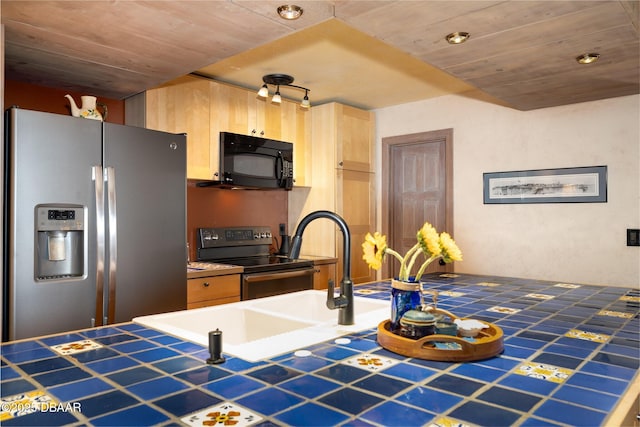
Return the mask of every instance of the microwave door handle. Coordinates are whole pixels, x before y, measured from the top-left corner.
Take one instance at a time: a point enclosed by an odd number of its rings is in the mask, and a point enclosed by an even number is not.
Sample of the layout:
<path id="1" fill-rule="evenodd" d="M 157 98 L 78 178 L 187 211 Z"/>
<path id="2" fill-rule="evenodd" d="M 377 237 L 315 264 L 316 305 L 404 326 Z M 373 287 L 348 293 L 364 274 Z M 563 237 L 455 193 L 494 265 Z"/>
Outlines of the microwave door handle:
<path id="1" fill-rule="evenodd" d="M 281 151 L 278 151 L 278 153 L 276 159 L 276 175 L 278 182 L 278 187 L 282 187 L 285 182 L 284 171 L 284 158 Z"/>

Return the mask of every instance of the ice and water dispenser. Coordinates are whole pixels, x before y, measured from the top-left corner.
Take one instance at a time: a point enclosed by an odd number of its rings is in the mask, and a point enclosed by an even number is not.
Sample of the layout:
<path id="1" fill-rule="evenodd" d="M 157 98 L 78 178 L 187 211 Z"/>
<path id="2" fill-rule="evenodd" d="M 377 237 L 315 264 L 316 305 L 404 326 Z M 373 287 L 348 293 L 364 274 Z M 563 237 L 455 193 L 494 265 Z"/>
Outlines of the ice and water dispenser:
<path id="1" fill-rule="evenodd" d="M 83 206 L 77 205 L 40 205 L 36 206 L 35 239 L 35 279 L 39 281 L 65 278 L 80 277 L 84 276 L 84 254 L 85 210 Z"/>

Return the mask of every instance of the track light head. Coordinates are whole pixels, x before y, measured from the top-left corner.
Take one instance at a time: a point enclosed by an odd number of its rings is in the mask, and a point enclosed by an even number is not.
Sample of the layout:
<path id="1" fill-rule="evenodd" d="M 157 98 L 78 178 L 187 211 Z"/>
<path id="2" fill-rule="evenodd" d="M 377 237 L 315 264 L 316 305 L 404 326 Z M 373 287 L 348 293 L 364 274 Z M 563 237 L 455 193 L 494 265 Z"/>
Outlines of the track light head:
<path id="1" fill-rule="evenodd" d="M 281 103 L 281 96 L 279 91 L 279 87 L 278 85 L 276 91 L 272 99 L 272 103 L 279 104 Z"/>
<path id="2" fill-rule="evenodd" d="M 266 98 L 268 95 L 268 87 L 266 83 L 265 82 L 258 92 L 258 96 L 262 98 Z"/>
<path id="3" fill-rule="evenodd" d="M 306 90 L 305 93 L 305 95 L 302 101 L 301 102 L 301 107 L 306 108 L 310 108 L 310 102 L 308 96 L 308 90 Z"/>

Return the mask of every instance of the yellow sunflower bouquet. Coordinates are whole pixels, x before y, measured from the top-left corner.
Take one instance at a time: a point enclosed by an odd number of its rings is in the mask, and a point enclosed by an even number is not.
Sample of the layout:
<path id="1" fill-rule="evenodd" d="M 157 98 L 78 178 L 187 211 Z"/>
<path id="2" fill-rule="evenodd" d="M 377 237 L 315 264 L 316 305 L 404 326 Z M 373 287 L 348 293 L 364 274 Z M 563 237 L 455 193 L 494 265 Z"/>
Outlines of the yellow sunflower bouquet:
<path id="1" fill-rule="evenodd" d="M 363 252 L 363 258 L 372 269 L 379 270 L 386 254 L 394 256 L 401 264 L 398 280 L 406 282 L 410 281 L 410 277 L 414 277 L 418 280 L 422 275 L 427 267 L 434 261 L 441 258 L 445 263 L 449 263 L 453 261 L 462 261 L 462 254 L 455 242 L 449 234 L 445 232 L 438 234 L 436 230 L 430 223 L 426 222 L 417 233 L 417 242 L 403 257 L 397 252 L 387 246 L 386 237 L 378 232 L 373 234 L 367 233 L 365 240 L 362 244 Z M 424 254 L 426 260 L 422 263 L 414 276 L 410 274 L 420 254 Z"/>

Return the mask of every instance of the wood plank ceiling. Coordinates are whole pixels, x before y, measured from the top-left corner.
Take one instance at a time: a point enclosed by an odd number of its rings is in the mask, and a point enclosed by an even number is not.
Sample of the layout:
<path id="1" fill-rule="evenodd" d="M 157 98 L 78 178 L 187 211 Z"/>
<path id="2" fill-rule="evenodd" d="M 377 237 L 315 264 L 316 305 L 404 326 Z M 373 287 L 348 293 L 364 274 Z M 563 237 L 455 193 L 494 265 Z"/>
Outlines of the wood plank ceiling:
<path id="1" fill-rule="evenodd" d="M 296 2 L 305 9 L 301 18 L 292 22 L 280 19 L 275 12 L 281 1 L 244 0 L 210 1 L 2 1 L 0 5 L 5 34 L 5 78 L 121 99 L 194 71 L 245 87 L 258 89 L 262 75 L 278 71 L 296 76 L 296 84 L 311 88 L 312 104 L 336 100 L 368 110 L 458 92 L 521 110 L 535 109 L 640 93 L 640 35 L 638 28 L 640 1 L 474 1 L 373 1 L 349 0 Z M 468 43 L 449 46 L 443 36 L 456 30 L 471 33 Z M 598 63 L 579 65 L 574 58 L 589 51 L 601 54 Z"/>

